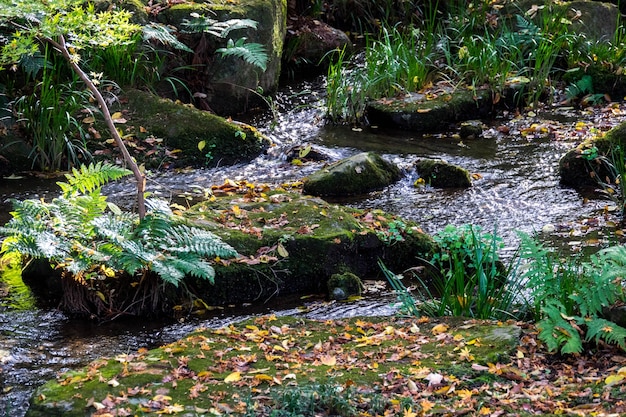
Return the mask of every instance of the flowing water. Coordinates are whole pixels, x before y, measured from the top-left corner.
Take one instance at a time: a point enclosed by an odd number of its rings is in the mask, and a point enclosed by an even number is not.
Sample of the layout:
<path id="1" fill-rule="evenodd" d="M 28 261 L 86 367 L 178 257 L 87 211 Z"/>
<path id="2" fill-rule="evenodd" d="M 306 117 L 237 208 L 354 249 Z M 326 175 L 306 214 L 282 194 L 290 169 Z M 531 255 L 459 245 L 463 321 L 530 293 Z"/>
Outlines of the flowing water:
<path id="1" fill-rule="evenodd" d="M 227 178 L 235 180 L 244 179 L 259 183 L 277 184 L 300 179 L 323 165 L 358 152 L 374 150 L 398 164 L 406 173 L 402 180 L 384 190 L 341 202 L 360 208 L 379 208 L 418 222 L 425 231 L 432 233 L 449 224 L 474 223 L 490 230 L 496 226 L 510 248 L 515 246 L 515 230 L 534 231 L 549 225 L 569 225 L 601 216 L 607 201 L 587 198 L 573 190 L 559 186 L 557 167 L 560 156 L 583 138 L 588 130 L 576 122 L 586 120 L 584 126 L 609 127 L 623 117 L 620 109 L 579 113 L 571 109 L 558 109 L 532 118 L 495 120 L 486 132 L 486 138 L 462 141 L 451 135 L 431 135 L 426 137 L 409 132 L 370 128 L 362 130 L 341 126 L 325 126 L 317 95 L 308 93 L 302 94 L 309 86 L 305 84 L 286 90 L 277 98 L 278 116 L 274 121 L 258 119 L 255 123 L 277 144 L 264 155 L 247 164 L 206 170 L 175 171 L 151 175 L 149 191 L 167 198 L 175 198 L 182 194 L 199 195 L 213 184 L 220 184 Z M 394 314 L 394 296 L 384 292 L 380 295 L 353 303 L 330 303 L 311 301 L 302 309 L 303 300 L 284 300 L 263 306 L 229 307 L 218 311 L 210 318 L 178 322 L 113 323 L 102 325 L 69 319 L 51 307 L 39 306 L 23 310 L 9 300 L 0 305 L 0 416 L 22 416 L 26 411 L 29 397 L 35 387 L 62 371 L 80 366 L 99 356 L 108 356 L 161 345 L 175 340 L 198 326 L 216 327 L 253 314 L 273 312 L 279 314 L 300 314 L 315 318 Z M 410 166 L 419 157 L 442 158 L 468 169 L 476 178 L 471 188 L 460 190 L 445 190 L 414 186 L 417 175 Z M 54 180 L 13 179 L 0 182 L 1 204 L 12 198 L 43 198 L 54 190 Z M 295 166 L 286 162 L 284 154 L 291 146 L 308 143 L 327 155 L 328 161 Z M 105 192 L 119 204 L 130 204 L 134 193 L 131 183 L 118 183 L 106 187 Z M 8 218 L 6 204 L 1 213 L 3 222 Z"/>

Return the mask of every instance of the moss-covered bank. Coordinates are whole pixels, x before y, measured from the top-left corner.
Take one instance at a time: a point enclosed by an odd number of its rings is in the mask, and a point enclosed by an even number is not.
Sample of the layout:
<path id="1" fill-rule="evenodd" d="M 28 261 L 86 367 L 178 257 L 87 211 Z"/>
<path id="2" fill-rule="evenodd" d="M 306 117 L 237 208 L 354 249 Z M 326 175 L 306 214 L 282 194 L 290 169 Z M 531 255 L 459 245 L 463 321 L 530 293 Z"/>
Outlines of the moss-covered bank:
<path id="1" fill-rule="evenodd" d="M 170 152 L 170 163 L 181 166 L 204 166 L 225 165 L 248 161 L 254 159 L 270 145 L 270 141 L 251 126 L 230 121 L 210 113 L 138 90 L 127 90 L 112 110 L 121 112 L 123 120 L 118 126 L 126 137 L 142 138 L 151 137 Z M 139 159 L 153 165 L 161 162 L 152 154 L 146 154 L 140 150 L 136 154 Z"/>
<path id="2" fill-rule="evenodd" d="M 346 390 L 352 386 L 358 389 L 351 401 L 362 401 L 363 407 L 376 398 L 391 411 L 400 394 L 418 399 L 436 395 L 437 390 L 453 391 L 474 387 L 471 377 L 491 381 L 498 378 L 486 372 L 488 363 L 507 363 L 519 341 L 520 328 L 511 324 L 454 320 L 441 323 L 410 319 L 360 319 L 312 321 L 291 317 L 264 316 L 244 323 L 215 330 L 201 329 L 179 341 L 153 350 L 143 350 L 97 360 L 85 368 L 64 373 L 38 389 L 33 398 L 27 417 L 130 415 L 154 416 L 163 414 L 196 415 L 265 415 L 273 408 L 286 406 L 279 393 L 292 389 L 301 389 L 329 381 Z M 516 369 L 507 370 L 514 376 Z M 526 377 L 519 371 L 519 379 Z"/>

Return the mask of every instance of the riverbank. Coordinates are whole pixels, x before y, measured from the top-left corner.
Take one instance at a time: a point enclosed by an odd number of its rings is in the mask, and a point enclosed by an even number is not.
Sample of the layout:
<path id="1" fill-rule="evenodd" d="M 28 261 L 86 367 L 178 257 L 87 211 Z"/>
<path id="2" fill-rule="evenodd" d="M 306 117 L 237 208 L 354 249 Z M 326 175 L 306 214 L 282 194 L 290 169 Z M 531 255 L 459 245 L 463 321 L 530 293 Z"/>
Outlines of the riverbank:
<path id="1" fill-rule="evenodd" d="M 161 415 L 231 415 L 252 416 L 287 415 L 348 416 L 511 415 L 619 415 L 626 412 L 626 359 L 622 352 L 605 345 L 588 349 L 584 355 L 564 357 L 548 353 L 537 337 L 537 329 L 531 324 L 492 322 L 459 319 L 355 318 L 322 321 L 267 315 L 217 329 L 200 329 L 174 343 L 152 350 L 142 349 L 106 359 L 98 359 L 85 368 L 61 374 L 36 392 L 28 416 L 62 416 Z"/>

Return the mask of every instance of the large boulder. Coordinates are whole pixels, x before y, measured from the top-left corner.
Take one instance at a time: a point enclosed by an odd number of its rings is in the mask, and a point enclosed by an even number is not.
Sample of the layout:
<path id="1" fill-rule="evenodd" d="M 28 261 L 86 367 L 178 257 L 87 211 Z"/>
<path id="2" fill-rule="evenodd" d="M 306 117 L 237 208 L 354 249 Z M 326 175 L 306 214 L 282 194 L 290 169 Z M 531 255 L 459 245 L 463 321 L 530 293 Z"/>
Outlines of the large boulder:
<path id="1" fill-rule="evenodd" d="M 248 42 L 260 43 L 264 46 L 269 58 L 266 70 L 262 71 L 238 58 L 232 57 L 223 59 L 216 56 L 215 49 L 226 46 L 226 41 L 209 35 L 191 35 L 183 39 L 194 51 L 194 55 L 181 65 L 193 65 L 195 78 L 188 80 L 199 108 L 208 109 L 222 115 L 231 115 L 238 114 L 255 105 L 266 105 L 258 92 L 265 94 L 274 92 L 278 86 L 286 27 L 287 4 L 285 0 L 200 1 L 194 3 L 182 2 L 174 2 L 171 6 L 159 12 L 157 18 L 161 22 L 181 29 L 184 19 L 190 19 L 191 13 L 197 13 L 222 21 L 230 19 L 250 19 L 258 22 L 257 29 L 243 29 L 234 31 L 227 36 L 235 40 L 245 37 Z"/>
<path id="2" fill-rule="evenodd" d="M 303 193 L 318 196 L 340 196 L 364 194 L 371 191 L 384 188 L 400 178 L 400 170 L 396 165 L 384 159 L 375 152 L 364 152 L 339 161 L 323 168 L 312 174 L 304 180 Z"/>
<path id="3" fill-rule="evenodd" d="M 563 16 L 562 22 L 568 24 L 570 33 L 584 34 L 591 41 L 612 41 L 617 29 L 620 12 L 618 7 L 614 4 L 607 2 L 584 0 L 580 0 L 557 2 L 549 0 L 521 0 L 507 3 L 500 13 L 506 16 L 514 17 L 520 15 L 527 19 L 531 19 L 536 25 L 541 25 L 542 19 L 553 16 Z M 516 20 L 512 19 L 514 28 Z"/>
<path id="4" fill-rule="evenodd" d="M 191 279 L 187 283 L 188 288 L 194 288 L 200 298 L 212 305 L 264 300 L 276 295 L 322 293 L 329 291 L 328 282 L 334 274 L 350 274 L 367 279 L 383 277 L 377 262 L 380 258 L 391 270 L 400 271 L 422 264 L 421 259 L 429 259 L 438 248 L 431 237 L 423 233 L 417 224 L 380 211 L 362 210 L 331 204 L 319 198 L 281 190 L 262 190 L 243 182 L 238 184 L 227 184 L 214 190 L 215 199 L 194 206 L 185 213 L 191 223 L 207 228 L 218 235 L 237 250 L 241 257 L 230 261 L 222 260 L 216 267 L 215 284 Z M 358 293 L 358 289 L 350 286 L 348 293 Z"/>
<path id="5" fill-rule="evenodd" d="M 351 53 L 353 49 L 351 41 L 347 34 L 321 21 L 307 17 L 289 17 L 283 57 L 284 63 L 283 71 L 296 72 L 300 74 L 314 74 L 326 71 L 331 60 L 333 51 L 343 51 L 347 54 Z"/>

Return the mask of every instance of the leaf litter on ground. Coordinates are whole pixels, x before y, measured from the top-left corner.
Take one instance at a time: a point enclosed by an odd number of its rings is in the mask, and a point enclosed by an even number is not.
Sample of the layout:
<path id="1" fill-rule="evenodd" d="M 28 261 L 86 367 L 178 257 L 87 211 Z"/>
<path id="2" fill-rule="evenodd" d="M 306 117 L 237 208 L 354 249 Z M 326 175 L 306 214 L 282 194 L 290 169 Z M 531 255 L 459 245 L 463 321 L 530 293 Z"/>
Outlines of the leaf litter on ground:
<path id="1" fill-rule="evenodd" d="M 309 415 L 399 416 L 480 415 L 623 415 L 626 411 L 626 355 L 615 347 L 604 345 L 587 350 L 585 354 L 566 357 L 549 353 L 538 339 L 536 327 L 525 323 L 509 323 L 456 319 L 396 318 L 357 318 L 316 321 L 293 317 L 261 316 L 239 324 L 216 329 L 200 329 L 179 341 L 162 347 L 95 361 L 85 369 L 60 375 L 56 384 L 48 383 L 38 391 L 38 401 L 43 403 L 74 404 L 73 408 L 97 416 L 147 415 L 246 415 L 267 416 L 284 406 L 279 396 L 289 391 L 302 393 L 296 398 L 304 399 L 306 391 L 319 403 L 323 403 L 323 384 L 332 385 L 332 393 L 346 403 L 341 414 L 327 404 Z"/>

